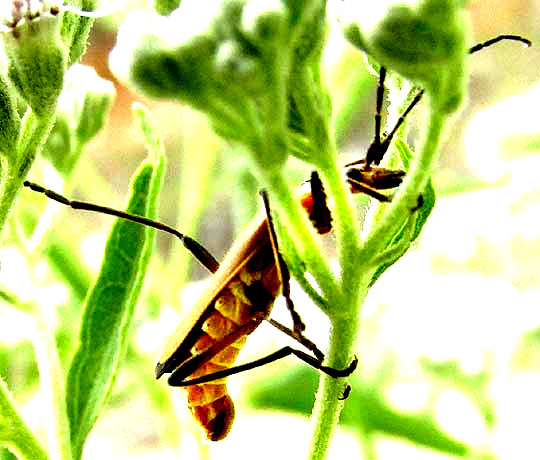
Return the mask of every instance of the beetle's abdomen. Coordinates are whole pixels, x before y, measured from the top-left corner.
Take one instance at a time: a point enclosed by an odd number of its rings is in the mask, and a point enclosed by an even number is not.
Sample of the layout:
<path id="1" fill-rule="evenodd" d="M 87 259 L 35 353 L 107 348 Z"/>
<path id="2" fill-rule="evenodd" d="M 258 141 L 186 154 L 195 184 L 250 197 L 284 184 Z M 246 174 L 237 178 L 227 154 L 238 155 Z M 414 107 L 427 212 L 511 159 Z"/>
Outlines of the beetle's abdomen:
<path id="1" fill-rule="evenodd" d="M 224 439 L 231 430 L 235 414 L 235 410 L 233 402 L 229 395 L 225 395 L 209 404 L 191 407 L 190 408 L 194 417 L 205 431 L 207 439 L 211 441 L 218 441 Z"/>
<path id="2" fill-rule="evenodd" d="M 268 316 L 281 287 L 270 244 L 258 251 L 215 298 L 212 311 L 201 326 L 201 333 L 190 350 L 192 356 L 197 355 L 249 322 L 260 322 Z M 205 431 L 207 439 L 217 441 L 225 438 L 232 427 L 235 412 L 233 403 L 227 391 L 226 378 L 204 383 L 183 387 L 187 393 L 188 405 L 194 417 Z M 190 375 L 190 379 L 199 377 L 232 367 L 248 336 L 243 335 L 199 367 Z"/>

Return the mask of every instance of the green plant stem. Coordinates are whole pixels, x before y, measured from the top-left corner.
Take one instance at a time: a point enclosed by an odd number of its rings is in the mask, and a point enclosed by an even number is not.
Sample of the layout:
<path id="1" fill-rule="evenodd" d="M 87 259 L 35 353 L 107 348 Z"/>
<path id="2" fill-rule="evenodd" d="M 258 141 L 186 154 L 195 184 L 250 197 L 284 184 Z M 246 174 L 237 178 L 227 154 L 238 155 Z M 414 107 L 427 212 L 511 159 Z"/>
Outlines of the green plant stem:
<path id="1" fill-rule="evenodd" d="M 343 182 L 331 167 L 324 170 L 329 192 L 334 202 L 334 213 L 340 260 L 342 284 L 340 292 L 342 304 L 328 307 L 332 328 L 328 353 L 328 365 L 339 368 L 346 366 L 351 355 L 359 326 L 359 312 L 367 294 L 369 281 L 376 267 L 373 262 L 387 248 L 387 244 L 402 224 L 402 216 L 409 212 L 417 206 L 419 195 L 426 184 L 437 156 L 439 142 L 444 124 L 445 116 L 438 112 L 431 112 L 430 118 L 424 142 L 420 154 L 412 165 L 402 189 L 390 207 L 366 238 L 361 250 L 357 250 L 357 235 L 351 206 Z M 321 460 L 327 457 L 331 439 L 338 425 L 340 411 L 343 404 L 339 399 L 345 387 L 342 379 L 333 379 L 322 375 L 312 417 L 313 431 L 309 455 L 309 460 Z"/>
<path id="2" fill-rule="evenodd" d="M 16 406 L 16 404 L 3 379 L 0 378 L 0 445 L 6 447 L 17 455 L 19 459 L 30 460 L 50 460 L 46 452 L 31 430 L 22 418 Z"/>
<path id="3" fill-rule="evenodd" d="M 341 297 L 355 298 L 358 290 L 357 278 L 358 262 L 355 256 L 360 249 L 359 238 L 360 230 L 352 198 L 343 179 L 343 172 L 338 158 L 334 135 L 330 131 L 329 112 L 324 102 L 326 91 L 320 83 L 320 76 L 316 74 L 307 67 L 296 72 L 294 79 L 298 110 L 302 113 L 302 117 L 309 122 L 306 127 L 306 134 L 312 141 L 312 145 L 317 145 L 317 150 L 312 152 L 310 160 L 316 164 L 321 174 L 329 200 L 334 203 L 333 210 L 334 227 L 337 239 L 341 280 L 341 288 L 338 295 L 334 295 L 334 305 L 329 304 L 326 312 L 332 319 L 333 315 L 349 315 L 353 312 L 344 310 L 340 304 L 347 303 Z M 318 88 L 317 92 L 313 92 L 312 88 Z"/>
<path id="4" fill-rule="evenodd" d="M 0 203 L 0 233 L 1 233 L 19 190 L 22 186 L 22 183 L 26 177 L 34 160 L 47 138 L 54 124 L 55 119 L 55 112 L 53 109 L 47 116 L 38 118 L 33 112 L 27 113 L 24 119 L 24 125 L 20 143 L 21 147 L 19 152 L 9 162 L 7 166 L 7 174 L 3 174 L 4 183 Z"/>
<path id="5" fill-rule="evenodd" d="M 43 412 L 45 419 L 45 427 L 47 434 L 49 455 L 52 460 L 71 460 L 71 449 L 65 399 L 64 378 L 61 367 L 54 335 L 43 318 L 37 307 L 34 303 L 20 301 L 15 294 L 3 290 L 2 297 L 12 305 L 27 316 L 31 325 L 31 336 L 36 356 L 40 378 L 40 390 L 48 407 Z M 4 411 L 5 404 L 0 403 L 1 410 L 0 423 L 0 443 L 5 435 L 2 416 L 9 414 L 9 410 Z M 5 403 L 9 403 L 9 392 L 3 396 L 5 399 Z M 19 442 L 16 447 L 12 446 L 14 450 L 20 449 Z M 21 444 L 28 444 L 28 439 Z M 5 417 L 9 421 L 12 416 Z M 12 410 L 17 410 L 14 406 Z"/>
<path id="6" fill-rule="evenodd" d="M 340 399 L 347 384 L 345 379 L 331 378 L 322 374 L 312 415 L 312 424 L 313 428 L 308 460 L 322 460 L 326 458 L 330 447 L 332 438 L 338 426 L 339 418 L 344 402 Z M 359 318 L 347 318 L 343 317 L 333 321 L 331 329 L 330 342 L 328 353 L 329 365 L 343 368 L 350 363 L 350 358 L 359 324 Z M 360 304 L 360 300 L 355 297 L 347 307 L 353 309 Z"/>
<path id="7" fill-rule="evenodd" d="M 307 217 L 294 198 L 280 175 L 268 175 L 268 181 L 271 185 L 270 189 L 278 196 L 280 205 L 286 211 L 285 215 L 287 230 L 297 244 L 308 271 L 312 274 L 322 291 L 324 298 L 328 299 L 326 311 L 331 321 L 332 331 L 326 361 L 327 365 L 338 368 L 345 368 L 350 364 L 353 354 L 353 348 L 359 325 L 359 307 L 367 292 L 367 286 L 372 273 L 364 270 L 363 275 L 358 263 L 359 239 L 359 227 L 357 222 L 351 197 L 343 180 L 341 172 L 331 144 L 327 142 L 329 154 L 319 156 L 327 159 L 320 168 L 328 195 L 334 203 L 334 221 L 337 235 L 341 270 L 341 281 L 337 282 L 321 251 L 316 237 Z M 340 414 L 343 404 L 339 399 L 346 385 L 343 379 L 333 379 L 322 375 L 313 415 L 313 434 L 309 459 L 322 459 L 326 457 L 333 434 L 337 428 Z"/>
<path id="8" fill-rule="evenodd" d="M 333 210 L 334 226 L 338 249 L 339 265 L 341 269 L 341 302 L 347 303 L 352 299 L 356 298 L 359 290 L 359 278 L 358 274 L 360 266 L 357 255 L 360 248 L 360 243 L 359 239 L 360 229 L 353 201 L 344 181 L 341 167 L 336 157 L 335 161 L 328 162 L 328 166 L 320 170 L 327 185 L 325 189 L 329 198 L 334 204 Z M 356 316 L 357 305 L 351 303 L 352 309 L 345 309 L 343 305 L 330 305 L 328 313 L 331 319 L 337 316 Z"/>

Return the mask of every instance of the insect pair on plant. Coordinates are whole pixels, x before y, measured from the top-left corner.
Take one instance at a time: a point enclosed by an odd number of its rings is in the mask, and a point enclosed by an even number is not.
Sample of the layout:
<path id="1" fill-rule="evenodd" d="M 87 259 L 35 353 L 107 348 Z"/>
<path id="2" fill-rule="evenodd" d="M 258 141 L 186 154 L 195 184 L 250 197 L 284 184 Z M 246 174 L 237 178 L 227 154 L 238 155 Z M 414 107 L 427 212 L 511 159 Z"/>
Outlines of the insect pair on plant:
<path id="1" fill-rule="evenodd" d="M 304 335 L 305 326 L 295 309 L 290 294 L 290 273 L 280 253 L 266 192 L 261 192 L 264 208 L 243 233 L 221 264 L 196 240 L 163 223 L 107 207 L 86 202 L 70 200 L 37 184 L 27 181 L 23 185 L 71 208 L 113 215 L 175 235 L 203 266 L 213 274 L 206 288 L 166 345 L 155 369 L 156 378 L 169 373 L 168 383 L 172 386 L 184 387 L 187 394 L 188 404 L 195 418 L 205 431 L 207 438 L 213 441 L 224 439 L 230 431 L 234 418 L 234 405 L 227 391 L 225 377 L 261 366 L 291 355 L 333 378 L 348 377 L 358 365 L 355 357 L 346 369 L 337 369 L 324 365 L 324 355 L 315 344 Z M 384 193 L 400 185 L 406 173 L 400 169 L 390 169 L 379 166 L 394 136 L 410 112 L 423 96 L 423 90 L 418 92 L 388 134 L 381 135 L 381 114 L 384 96 L 385 68 L 381 66 L 376 101 L 374 138 L 364 158 L 346 164 L 344 168 L 345 179 L 352 193 L 364 193 L 382 202 L 390 202 L 391 196 Z M 258 327 L 264 319 L 281 331 L 294 339 L 310 353 L 288 346 L 250 363 L 234 366 L 235 361 L 248 336 Z M 332 217 L 326 202 L 326 195 L 318 174 L 315 170 L 300 195 L 300 201 L 318 232 L 324 234 L 332 230 Z M 272 307 L 280 292 L 284 297 L 294 325 L 289 328 L 270 318 Z M 516 40 L 529 45 L 530 41 L 514 35 L 502 35 L 470 48 L 471 54 L 502 40 Z M 341 399 L 347 398 L 351 389 L 347 384 Z M 422 191 L 419 191 L 419 208 L 422 204 Z M 409 211 L 416 212 L 418 207 Z"/>

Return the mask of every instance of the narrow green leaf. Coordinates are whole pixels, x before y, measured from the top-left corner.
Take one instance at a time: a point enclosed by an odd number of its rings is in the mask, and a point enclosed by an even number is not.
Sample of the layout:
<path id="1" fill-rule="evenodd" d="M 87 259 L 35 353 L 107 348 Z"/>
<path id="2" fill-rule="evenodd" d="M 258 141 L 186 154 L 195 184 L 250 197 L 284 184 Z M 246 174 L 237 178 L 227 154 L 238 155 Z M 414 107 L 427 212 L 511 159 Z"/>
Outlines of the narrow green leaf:
<path id="1" fill-rule="evenodd" d="M 77 460 L 81 458 L 84 444 L 88 435 L 112 389 L 118 369 L 126 349 L 136 301 L 139 293 L 150 256 L 153 231 L 139 224 L 118 219 L 112 229 L 108 239 L 102 264 L 98 278 L 88 294 L 84 306 L 78 347 L 70 367 L 67 379 L 67 407 L 71 434 L 73 458 Z M 142 164 L 132 181 L 131 196 L 126 211 L 133 214 L 146 215 L 154 213 L 164 168 L 162 151 L 158 156 L 155 150 L 151 148 L 151 159 Z"/>
<path id="2" fill-rule="evenodd" d="M 343 425 L 360 433 L 367 431 L 373 433 L 383 434 L 407 440 L 417 445 L 427 447 L 436 451 L 461 457 L 465 457 L 471 450 L 465 443 L 452 437 L 442 429 L 433 414 L 428 411 L 424 411 L 417 413 L 407 413 L 401 412 L 388 404 L 379 388 L 369 385 L 355 384 L 342 414 L 341 420 Z"/>
<path id="3" fill-rule="evenodd" d="M 138 103 L 134 103 L 132 109 L 133 116 L 139 122 L 139 126 L 145 138 L 145 145 L 149 156 L 152 160 L 154 167 L 153 179 L 150 185 L 147 217 L 155 219 L 157 215 L 158 201 L 162 185 L 166 165 L 165 150 L 159 130 L 152 119 L 149 111 L 142 105 Z M 145 268 L 139 272 L 132 295 L 132 308 L 134 308 L 143 285 L 146 269 L 150 261 L 152 253 L 154 230 L 147 229 L 149 237 L 144 250 L 141 260 L 141 266 Z"/>
<path id="4" fill-rule="evenodd" d="M 417 216 L 415 226 L 415 228 L 411 242 L 416 240 L 435 205 L 436 197 L 435 189 L 432 178 L 430 178 L 422 194 L 423 200 L 422 207 L 417 212 Z M 395 146 L 405 167 L 408 171 L 410 162 L 413 156 L 412 152 L 406 143 L 402 139 L 398 138 L 395 142 Z"/>
<path id="5" fill-rule="evenodd" d="M 76 297 L 80 299 L 79 304 L 84 299 L 92 280 L 90 272 L 86 266 L 82 264 L 80 258 L 73 256 L 76 252 L 71 241 L 59 236 L 56 238 L 51 238 L 49 243 L 46 248 L 48 261 L 54 271 L 65 283 Z"/>
<path id="6" fill-rule="evenodd" d="M 16 404 L 3 379 L 0 378 L 0 446 L 8 448 L 12 452 L 16 454 L 20 460 L 48 460 L 48 455 L 21 416 L 16 406 Z"/>
<path id="7" fill-rule="evenodd" d="M 134 103 L 132 109 L 133 115 L 139 123 L 142 132 L 145 138 L 146 147 L 150 156 L 159 164 L 162 169 L 164 166 L 164 148 L 161 140 L 161 136 L 151 117 L 149 112 L 141 103 Z"/>
<path id="8" fill-rule="evenodd" d="M 385 271 L 405 254 L 411 243 L 416 240 L 434 207 L 436 199 L 436 194 L 432 179 L 430 178 L 422 194 L 422 206 L 412 214 L 404 218 L 402 225 L 398 232 L 394 235 L 387 248 L 389 256 L 381 265 L 379 265 L 368 286 L 372 286 Z M 395 147 L 398 152 L 406 170 L 408 170 L 413 154 L 405 142 L 398 138 L 395 142 Z"/>

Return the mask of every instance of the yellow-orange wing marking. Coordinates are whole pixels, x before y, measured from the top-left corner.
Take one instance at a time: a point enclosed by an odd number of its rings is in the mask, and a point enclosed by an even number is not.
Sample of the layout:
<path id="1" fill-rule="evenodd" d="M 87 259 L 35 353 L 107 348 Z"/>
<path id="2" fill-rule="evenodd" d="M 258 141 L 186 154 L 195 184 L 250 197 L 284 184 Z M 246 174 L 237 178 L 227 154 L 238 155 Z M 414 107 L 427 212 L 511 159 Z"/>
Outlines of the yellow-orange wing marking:
<path id="1" fill-rule="evenodd" d="M 200 326 L 204 321 L 212 309 L 211 305 L 231 280 L 256 252 L 269 241 L 266 217 L 262 214 L 255 218 L 230 250 L 216 273 L 209 279 L 206 287 L 196 302 L 183 319 L 174 333 L 170 336 L 156 365 L 156 377 L 158 378 L 165 373 L 172 372 L 181 362 L 185 361 L 185 357 L 194 340 L 188 340 L 191 334 L 196 335 Z"/>
<path id="2" fill-rule="evenodd" d="M 183 379 L 200 377 L 232 366 L 249 333 L 264 319 L 268 317 L 281 287 L 281 282 L 269 236 L 269 232 L 265 216 L 261 214 L 252 223 L 227 256 L 224 262 L 209 282 L 208 286 L 197 301 L 177 330 L 171 337 L 156 367 L 156 376 L 177 370 Z M 188 405 L 197 421 L 205 429 L 207 438 L 216 441 L 224 438 L 230 430 L 234 417 L 234 405 L 227 392 L 225 378 L 220 380 L 183 387 L 187 392 Z M 219 351 L 194 368 L 183 369 L 182 364 L 191 357 L 199 355 L 210 347 L 220 343 L 226 344 L 222 349 L 218 344 Z M 224 338 L 232 336 L 236 331 L 241 333 L 229 345 Z"/>

